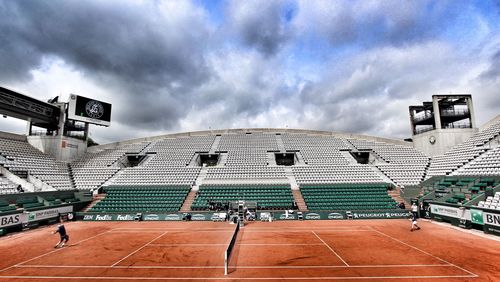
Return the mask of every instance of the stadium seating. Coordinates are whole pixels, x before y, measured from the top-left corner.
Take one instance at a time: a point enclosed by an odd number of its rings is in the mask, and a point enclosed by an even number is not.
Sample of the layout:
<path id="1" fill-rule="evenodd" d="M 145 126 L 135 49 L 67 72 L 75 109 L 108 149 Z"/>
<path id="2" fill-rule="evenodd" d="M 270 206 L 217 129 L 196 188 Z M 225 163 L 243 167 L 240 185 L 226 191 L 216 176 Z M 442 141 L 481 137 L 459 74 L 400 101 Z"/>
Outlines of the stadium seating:
<path id="1" fill-rule="evenodd" d="M 485 192 L 487 188 L 491 189 L 500 183 L 500 181 L 496 178 L 472 176 L 459 176 L 453 177 L 450 176 L 446 177 L 434 177 L 426 181 L 422 184 L 424 196 L 421 198 L 427 200 L 441 201 L 456 204 L 458 203 L 465 204 L 474 199 L 480 194 Z"/>
<path id="2" fill-rule="evenodd" d="M 387 163 L 375 165 L 396 184 L 401 186 L 414 185 L 418 185 L 423 180 L 429 161 L 429 157 L 409 146 L 395 145 L 379 142 L 373 142 L 364 140 L 352 139 L 348 139 L 349 142 L 359 150 L 371 150 L 384 161 Z"/>
<path id="3" fill-rule="evenodd" d="M 163 185 L 161 186 L 109 186 L 105 188 L 106 193 L 106 197 L 95 205 L 88 211 L 92 212 L 157 212 L 178 211 L 190 190 L 190 186 L 167 186 Z"/>
<path id="4" fill-rule="evenodd" d="M 209 201 L 224 203 L 231 201 L 236 201 L 240 200 L 253 201 L 257 202 L 258 209 L 270 210 L 275 209 L 294 209 L 293 205 L 294 199 L 289 185 L 278 185 L 202 185 L 197 193 L 196 199 L 192 206 L 192 209 L 197 210 L 208 210 L 209 206 Z"/>
<path id="5" fill-rule="evenodd" d="M 10 171 L 24 178 L 29 174 L 37 178 L 56 189 L 60 190 L 73 189 L 71 183 L 70 177 L 65 163 L 56 161 L 55 158 L 41 152 L 33 147 L 27 141 L 9 140 L 11 139 L 0 138 L 0 154 L 3 158 L 0 158 L 0 164 L 2 165 Z"/>
<path id="6" fill-rule="evenodd" d="M 387 190 L 391 187 L 385 183 L 373 184 L 336 184 L 302 185 L 300 189 L 308 208 L 315 211 L 328 210 L 340 211 L 343 210 L 381 210 L 394 209 L 397 203 L 388 195 Z"/>
<path id="7" fill-rule="evenodd" d="M 20 192 L 17 190 L 17 185 L 6 178 L 0 175 L 0 195 L 3 194 L 7 194 L 16 193 Z"/>
<path id="8" fill-rule="evenodd" d="M 492 148 L 484 145 L 500 135 L 500 119 L 487 128 L 475 134 L 464 142 L 455 146 L 444 154 L 433 158 L 427 173 L 427 179 L 433 176 L 444 175 L 448 175 L 475 159 Z M 482 161 L 478 160 L 479 165 L 476 170 L 473 163 L 471 168 L 466 167 L 462 170 L 457 172 L 458 175 L 474 174 L 483 175 L 500 175 L 500 172 L 494 166 L 491 172 L 484 167 L 482 167 Z M 493 156 L 499 151 L 497 149 L 493 151 L 491 156 Z M 485 162 L 488 163 L 489 156 L 485 156 Z M 498 157 L 495 161 L 498 162 Z"/>

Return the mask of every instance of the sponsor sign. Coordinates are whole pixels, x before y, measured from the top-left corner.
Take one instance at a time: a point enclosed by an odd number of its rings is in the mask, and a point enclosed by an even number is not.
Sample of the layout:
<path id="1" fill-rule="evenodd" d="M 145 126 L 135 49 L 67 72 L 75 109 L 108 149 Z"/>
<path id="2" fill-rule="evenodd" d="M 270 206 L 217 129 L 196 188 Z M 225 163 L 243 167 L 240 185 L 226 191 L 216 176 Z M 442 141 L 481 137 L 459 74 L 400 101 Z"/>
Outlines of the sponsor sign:
<path id="1" fill-rule="evenodd" d="M 329 219 L 334 219 L 332 220 L 340 219 L 344 219 L 344 215 L 340 213 L 329 213 L 327 217 Z"/>
<path id="2" fill-rule="evenodd" d="M 102 215 L 99 214 L 95 215 L 95 220 L 98 221 L 109 221 L 113 220 L 113 217 L 110 215 L 106 214 Z"/>
<path id="3" fill-rule="evenodd" d="M 485 225 L 500 227 L 500 214 L 495 214 L 483 211 L 483 221 Z"/>
<path id="4" fill-rule="evenodd" d="M 397 211 L 393 212 L 353 212 L 353 218 L 356 219 L 365 219 L 376 218 L 381 219 L 388 218 L 386 219 L 397 218 L 404 218 L 408 217 L 408 213 L 405 211 Z"/>
<path id="5" fill-rule="evenodd" d="M 435 214 L 459 219 L 471 220 L 471 213 L 469 209 L 465 209 L 465 207 L 459 207 L 461 208 L 456 207 L 444 206 L 434 204 L 430 204 L 431 208 L 431 214 Z"/>
<path id="6" fill-rule="evenodd" d="M 90 214 L 85 214 L 83 218 L 84 221 L 90 221 L 94 220 L 94 215 Z"/>
<path id="7" fill-rule="evenodd" d="M 26 221 L 27 215 L 22 213 L 17 213 L 19 214 L 13 214 L 4 216 L 0 216 L 0 228 L 6 227 L 9 226 L 17 225 L 21 224 Z"/>
<path id="8" fill-rule="evenodd" d="M 309 220 L 320 220 L 321 218 L 320 214 L 316 213 L 306 213 L 304 217 L 304 219 Z"/>
<path id="9" fill-rule="evenodd" d="M 64 206 L 66 207 L 62 207 L 51 209 L 47 209 L 34 211 L 28 213 L 28 220 L 29 222 L 33 221 L 37 221 L 56 217 L 63 213 L 68 213 L 73 211 L 73 206 Z"/>
<path id="10" fill-rule="evenodd" d="M 168 221 L 180 221 L 182 219 L 180 215 L 178 214 L 168 214 L 165 216 L 165 220 Z"/>
<path id="11" fill-rule="evenodd" d="M 158 214 L 145 214 L 147 215 L 143 216 L 143 220 L 146 221 L 156 221 L 160 220 L 160 218 Z"/>
<path id="12" fill-rule="evenodd" d="M 85 97 L 71 94 L 70 97 L 68 111 L 68 119 L 91 123 L 106 126 L 110 126 L 111 112 L 111 104 L 96 100 L 90 99 Z"/>
<path id="13" fill-rule="evenodd" d="M 134 215 L 127 214 L 125 215 L 118 214 L 116 217 L 116 220 L 119 221 L 133 221 L 134 219 Z"/>
<path id="14" fill-rule="evenodd" d="M 194 214 L 193 216 L 192 214 L 191 220 L 194 221 L 203 221 L 207 220 L 206 217 L 206 215 L 204 214 Z"/>
<path id="15" fill-rule="evenodd" d="M 280 220 L 295 220 L 296 218 L 295 219 L 295 214 L 280 214 L 279 217 Z"/>

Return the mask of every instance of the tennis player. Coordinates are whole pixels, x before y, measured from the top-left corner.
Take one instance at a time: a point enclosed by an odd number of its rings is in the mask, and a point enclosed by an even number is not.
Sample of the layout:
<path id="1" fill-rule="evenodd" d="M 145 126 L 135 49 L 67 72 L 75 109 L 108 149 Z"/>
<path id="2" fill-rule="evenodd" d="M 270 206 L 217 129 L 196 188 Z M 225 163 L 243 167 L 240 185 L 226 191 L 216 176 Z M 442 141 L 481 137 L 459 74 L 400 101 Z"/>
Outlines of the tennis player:
<path id="1" fill-rule="evenodd" d="M 411 211 L 410 213 L 410 219 L 412 223 L 412 225 L 410 231 L 418 230 L 422 229 L 417 225 L 417 218 Z"/>
<path id="2" fill-rule="evenodd" d="M 63 226 L 63 221 L 64 220 L 60 219 L 60 223 L 57 227 L 57 229 L 51 234 L 59 233 L 60 237 L 60 241 L 53 247 L 55 248 L 60 247 L 64 247 L 64 245 L 68 242 L 69 238 L 64 225 Z"/>

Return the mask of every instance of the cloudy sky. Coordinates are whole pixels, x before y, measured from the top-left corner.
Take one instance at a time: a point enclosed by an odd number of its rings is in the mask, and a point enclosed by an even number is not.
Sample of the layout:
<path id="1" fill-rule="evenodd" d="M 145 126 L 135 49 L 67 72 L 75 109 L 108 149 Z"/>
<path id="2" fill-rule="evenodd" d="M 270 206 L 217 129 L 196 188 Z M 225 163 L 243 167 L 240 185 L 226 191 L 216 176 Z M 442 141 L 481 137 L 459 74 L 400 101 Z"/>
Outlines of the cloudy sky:
<path id="1" fill-rule="evenodd" d="M 177 132 L 224 128 L 261 127 L 300 128 L 360 133 L 385 137 L 404 138 L 411 136 L 407 106 L 430 100 L 434 93 L 472 93 L 478 125 L 500 113 L 500 5 L 498 1 L 369 1 L 262 0 L 254 1 L 145 1 L 138 0 L 74 1 L 22 1 L 0 0 L 0 85 L 44 101 L 58 95 L 67 101 L 69 92 L 113 103 L 112 124 L 109 128 L 91 126 L 91 136 L 100 143 Z M 12 118 L 0 119 L 0 131 L 24 132 L 25 123 Z"/>

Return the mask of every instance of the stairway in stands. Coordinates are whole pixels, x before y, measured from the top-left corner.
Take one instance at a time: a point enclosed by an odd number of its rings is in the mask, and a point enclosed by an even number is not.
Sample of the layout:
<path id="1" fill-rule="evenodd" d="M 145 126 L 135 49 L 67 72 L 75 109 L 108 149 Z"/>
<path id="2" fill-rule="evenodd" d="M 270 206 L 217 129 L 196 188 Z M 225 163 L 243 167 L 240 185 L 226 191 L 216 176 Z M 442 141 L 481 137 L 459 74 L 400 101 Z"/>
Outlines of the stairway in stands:
<path id="1" fill-rule="evenodd" d="M 299 211 L 304 212 L 308 211 L 308 209 L 304 199 L 300 191 L 301 190 L 292 190 L 292 193 L 295 201 L 299 210 Z"/>
<path id="2" fill-rule="evenodd" d="M 213 142 L 209 152 L 209 154 L 214 154 L 218 149 L 219 144 L 221 139 L 221 135 L 220 137 L 219 135 L 215 137 L 214 142 Z"/>
<path id="3" fill-rule="evenodd" d="M 70 177 L 70 181 L 72 188 L 72 189 L 76 189 L 76 184 L 75 182 L 73 173 L 72 168 L 70 163 L 67 164 L 69 179 Z"/>
<path id="4" fill-rule="evenodd" d="M 390 190 L 388 191 L 388 195 L 398 203 L 404 202 L 405 204 L 406 209 L 407 209 L 411 206 L 405 199 L 401 197 L 400 192 L 400 188 L 398 187 L 394 188 L 396 189 Z"/>
<path id="5" fill-rule="evenodd" d="M 180 210 L 180 212 L 187 212 L 191 211 L 191 206 L 194 201 L 195 200 L 197 191 L 193 189 L 191 189 L 191 190 L 184 201 L 184 202 Z"/>
<path id="6" fill-rule="evenodd" d="M 279 151 L 283 153 L 286 152 L 286 151 L 281 135 L 275 135 L 276 140 L 278 147 Z"/>
<path id="7" fill-rule="evenodd" d="M 376 166 L 374 165 L 370 165 L 370 166 L 374 172 L 375 171 L 383 180 L 383 182 L 389 183 L 394 185 L 397 186 L 395 182 L 391 179 Z"/>
<path id="8" fill-rule="evenodd" d="M 105 198 L 106 194 L 102 193 L 103 194 L 99 194 L 95 196 L 94 195 L 92 202 L 87 205 L 83 210 L 82 208 L 82 212 L 86 212 L 92 208 L 96 204 Z"/>

